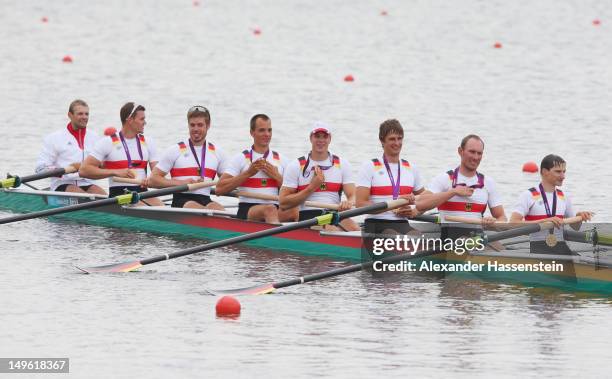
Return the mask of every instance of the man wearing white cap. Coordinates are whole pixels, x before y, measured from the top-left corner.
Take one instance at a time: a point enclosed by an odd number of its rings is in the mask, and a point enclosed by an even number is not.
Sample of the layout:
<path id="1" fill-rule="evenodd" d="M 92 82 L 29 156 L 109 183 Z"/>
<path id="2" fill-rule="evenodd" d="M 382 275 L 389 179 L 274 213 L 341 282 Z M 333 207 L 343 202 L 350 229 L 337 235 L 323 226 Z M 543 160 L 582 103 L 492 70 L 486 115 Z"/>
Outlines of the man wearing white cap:
<path id="1" fill-rule="evenodd" d="M 348 161 L 342 160 L 336 155 L 328 151 L 332 133 L 329 126 L 321 122 L 316 122 L 310 132 L 310 140 L 312 148 L 307 156 L 303 156 L 289 163 L 283 175 L 283 182 L 279 196 L 281 209 L 288 209 L 300 205 L 299 219 L 304 220 L 313 218 L 324 213 L 321 209 L 305 206 L 305 201 L 310 201 L 331 204 L 338 204 L 340 211 L 350 209 L 355 204 L 355 186 L 351 171 L 351 167 Z M 340 227 L 346 230 L 360 230 L 359 226 L 351 219 L 345 219 L 340 222 Z M 325 227 L 330 230 L 338 230 L 334 225 Z M 341 196 L 343 191 L 347 199 L 342 201 Z"/>

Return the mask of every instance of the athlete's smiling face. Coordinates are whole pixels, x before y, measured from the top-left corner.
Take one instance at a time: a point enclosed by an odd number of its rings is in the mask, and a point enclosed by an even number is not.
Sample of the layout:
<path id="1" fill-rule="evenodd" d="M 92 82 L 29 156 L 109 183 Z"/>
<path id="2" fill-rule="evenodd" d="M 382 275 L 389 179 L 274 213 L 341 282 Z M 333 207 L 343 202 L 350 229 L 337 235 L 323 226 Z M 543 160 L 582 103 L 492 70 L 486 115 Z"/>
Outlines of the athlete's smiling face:
<path id="1" fill-rule="evenodd" d="M 398 133 L 390 133 L 385 136 L 382 146 L 385 156 L 392 157 L 398 157 L 402 149 L 403 143 L 403 135 Z"/>
<path id="2" fill-rule="evenodd" d="M 77 105 L 73 107 L 73 111 L 68 113 L 68 116 L 74 129 L 82 129 L 87 127 L 89 116 L 89 109 L 87 106 Z"/>
<path id="3" fill-rule="evenodd" d="M 191 141 L 195 144 L 200 144 L 205 141 L 210 124 L 207 124 L 205 117 L 201 116 L 195 116 L 197 117 L 192 117 L 188 119 L 189 134 Z"/>
<path id="4" fill-rule="evenodd" d="M 257 147 L 268 148 L 272 137 L 272 131 L 271 120 L 265 120 L 261 118 L 258 118 L 255 123 L 255 129 L 250 132 L 252 137 L 253 137 L 254 143 Z"/>
<path id="5" fill-rule="evenodd" d="M 465 168 L 470 171 L 476 171 L 482 159 L 484 148 L 484 144 L 479 139 L 475 138 L 470 138 L 466 143 L 464 147 L 459 147 L 458 152 L 461 158 L 461 165 Z"/>
<path id="6" fill-rule="evenodd" d="M 331 135 L 322 131 L 318 131 L 318 132 L 311 134 L 310 139 L 312 146 L 312 151 L 319 153 L 324 153 L 328 152 L 328 148 L 331 141 Z"/>

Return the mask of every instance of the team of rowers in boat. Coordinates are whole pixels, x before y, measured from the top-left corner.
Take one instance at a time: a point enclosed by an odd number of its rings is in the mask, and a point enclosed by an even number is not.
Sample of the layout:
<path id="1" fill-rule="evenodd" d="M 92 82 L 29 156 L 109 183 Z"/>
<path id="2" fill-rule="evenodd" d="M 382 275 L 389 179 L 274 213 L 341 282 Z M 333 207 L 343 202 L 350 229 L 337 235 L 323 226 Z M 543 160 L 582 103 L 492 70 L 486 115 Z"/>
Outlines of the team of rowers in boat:
<path id="1" fill-rule="evenodd" d="M 349 162 L 329 150 L 333 132 L 328 125 L 318 122 L 309 131 L 311 151 L 299 158 L 289 160 L 271 148 L 272 122 L 266 114 L 255 114 L 250 121 L 250 133 L 253 139 L 253 145 L 232 157 L 226 156 L 220 147 L 206 139 L 212 120 L 209 110 L 203 106 L 192 106 L 187 113 L 188 139 L 174 144 L 159 156 L 152 138 L 144 136 L 146 107 L 130 101 L 120 108 L 121 130 L 109 136 L 99 137 L 87 129 L 90 108 L 83 100 L 75 100 L 69 106 L 67 127 L 47 136 L 37 164 L 36 172 L 73 165 L 79 172 L 52 179 L 51 189 L 55 191 L 80 192 L 107 194 L 91 180 L 109 178 L 109 196 L 116 196 L 129 191 L 143 192 L 149 187 L 162 188 L 220 178 L 214 191 L 218 195 L 226 194 L 236 189 L 247 192 L 255 197 L 240 196 L 237 218 L 275 223 L 309 219 L 323 214 L 325 210 L 308 206 L 309 202 L 337 204 L 340 211 L 397 198 L 407 199 L 410 204 L 391 211 L 368 215 L 365 221 L 365 228 L 376 233 L 393 230 L 402 234 L 409 229 L 407 220 L 436 207 L 442 216 L 455 216 L 479 220 L 484 227 L 496 222 L 527 223 L 550 221 L 555 224 L 555 240 L 563 241 L 563 218 L 579 216 L 586 222 L 592 218 L 591 211 L 574 212 L 570 198 L 559 188 L 565 179 L 566 162 L 558 155 L 547 155 L 540 164 L 541 182 L 521 194 L 516 207 L 508 221 L 498 191 L 492 178 L 477 171 L 483 155 L 484 143 L 480 137 L 472 134 L 463 138 L 458 149 L 460 165 L 437 175 L 426 188 L 418 169 L 413 163 L 401 158 L 404 131 L 399 121 L 392 119 L 382 122 L 378 132 L 383 154 L 362 163 L 356 181 Z M 223 206 L 210 198 L 210 187 L 173 195 L 172 207 L 201 208 L 224 210 Z M 352 219 L 344 219 L 337 226 L 329 225 L 329 229 L 352 231 L 361 229 Z M 532 244 L 542 244 L 549 235 L 547 231 L 531 235 Z M 449 237 L 466 230 L 460 228 L 445 228 L 442 232 Z M 113 178 L 141 179 L 140 185 L 128 185 Z M 146 200 L 147 205 L 161 206 L 163 202 L 156 198 Z M 268 200 L 262 200 L 255 195 L 267 195 Z M 555 250 L 567 248 L 562 242 Z M 483 215 L 488 206 L 491 216 Z M 581 224 L 572 224 L 577 230 Z"/>

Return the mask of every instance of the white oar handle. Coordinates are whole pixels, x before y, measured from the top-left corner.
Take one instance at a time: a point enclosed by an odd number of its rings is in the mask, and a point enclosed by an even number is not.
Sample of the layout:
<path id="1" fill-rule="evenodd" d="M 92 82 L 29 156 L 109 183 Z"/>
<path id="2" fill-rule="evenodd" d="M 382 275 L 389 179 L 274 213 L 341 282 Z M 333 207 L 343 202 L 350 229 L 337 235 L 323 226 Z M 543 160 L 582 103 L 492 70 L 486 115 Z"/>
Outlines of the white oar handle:
<path id="1" fill-rule="evenodd" d="M 78 170 L 75 166 L 71 165 L 68 166 L 64 168 L 65 174 L 69 174 L 77 172 Z"/>
<path id="2" fill-rule="evenodd" d="M 575 223 L 582 222 L 582 217 L 578 216 L 574 216 L 576 217 L 566 218 L 568 219 L 563 219 L 563 223 L 564 225 L 573 224 Z M 548 221 L 549 222 L 544 222 L 540 224 L 541 230 L 548 230 L 553 228 L 554 224 L 553 223 Z"/>
<path id="3" fill-rule="evenodd" d="M 479 219 L 466 217 L 456 216 L 443 216 L 441 222 L 454 222 L 466 224 L 482 225 L 482 219 L 478 218 Z M 506 222 L 504 221 L 497 221 L 493 224 L 506 224 Z"/>
<path id="4" fill-rule="evenodd" d="M 245 191 L 238 191 L 235 195 L 246 197 L 263 200 L 278 201 L 278 195 L 262 194 Z M 309 207 L 327 209 L 337 210 L 340 206 L 336 204 L 330 204 L 318 202 L 306 201 L 305 205 Z"/>
<path id="5" fill-rule="evenodd" d="M 123 183 L 130 184 L 139 185 L 142 183 L 142 179 L 129 178 L 117 177 L 112 177 L 112 180 L 118 183 Z"/>
<path id="6" fill-rule="evenodd" d="M 409 204 L 409 201 L 405 199 L 401 198 L 397 198 L 399 199 L 387 201 L 387 210 L 389 210 L 397 208 Z"/>
<path id="7" fill-rule="evenodd" d="M 218 179 L 214 181 L 206 181 L 189 184 L 188 183 L 189 191 L 193 191 L 199 189 L 214 186 L 218 183 Z M 111 178 L 116 182 L 121 183 L 132 184 L 137 185 L 141 185 L 143 180 L 141 179 L 128 178 L 118 177 Z"/>
<path id="8" fill-rule="evenodd" d="M 456 216 L 444 216 L 441 222 L 454 222 L 467 224 L 482 225 L 482 219 L 474 219 L 466 217 Z M 582 219 L 579 215 L 571 218 L 563 219 L 563 224 L 571 224 L 582 221 Z M 497 221 L 492 224 L 498 226 L 502 225 L 515 226 L 523 226 L 523 223 L 516 223 L 516 225 L 513 223 L 508 223 L 504 221 Z M 541 230 L 546 230 L 551 229 L 555 225 L 551 222 L 542 222 L 541 225 Z"/>
<path id="9" fill-rule="evenodd" d="M 339 205 L 335 204 L 328 204 L 319 202 L 309 201 L 305 201 L 305 206 L 316 208 L 328 209 L 333 210 L 337 210 L 339 209 Z"/>
<path id="10" fill-rule="evenodd" d="M 278 195 L 262 194 L 245 191 L 238 191 L 237 193 L 236 191 L 236 196 L 248 197 L 256 199 L 263 200 L 278 201 Z"/>
<path id="11" fill-rule="evenodd" d="M 189 191 L 192 191 L 203 188 L 214 186 L 218 183 L 218 180 L 213 180 L 215 181 L 206 181 L 189 184 L 188 183 Z"/>

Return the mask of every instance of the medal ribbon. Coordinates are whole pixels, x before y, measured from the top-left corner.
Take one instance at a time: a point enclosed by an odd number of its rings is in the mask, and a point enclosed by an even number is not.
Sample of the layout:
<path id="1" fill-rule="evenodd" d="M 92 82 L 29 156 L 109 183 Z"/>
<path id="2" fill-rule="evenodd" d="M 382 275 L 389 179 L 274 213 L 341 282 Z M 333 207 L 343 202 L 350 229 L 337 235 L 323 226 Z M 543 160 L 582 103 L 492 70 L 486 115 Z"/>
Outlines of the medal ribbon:
<path id="1" fill-rule="evenodd" d="M 385 166 L 392 186 L 392 190 L 393 198 L 394 200 L 398 198 L 399 196 L 400 191 L 401 173 L 401 160 L 398 164 L 397 182 L 394 181 L 394 177 L 391 171 L 391 169 L 385 155 L 383 155 L 383 161 Z"/>
<path id="2" fill-rule="evenodd" d="M 250 162 L 252 163 L 253 161 L 253 153 L 254 145 L 252 145 L 249 155 Z M 269 154 L 270 150 L 269 149 L 264 153 L 263 158 L 265 160 L 266 160 Z"/>
<path id="3" fill-rule="evenodd" d="M 201 157 L 202 155 L 202 164 L 200 164 L 200 162 L 198 158 L 196 153 L 194 144 L 192 142 L 190 138 L 189 141 L 189 145 L 194 158 L 199 169 L 199 173 L 201 178 L 204 178 L 205 163 L 206 153 L 207 142 L 205 140 L 202 146 Z"/>
<path id="4" fill-rule="evenodd" d="M 459 170 L 458 166 L 454 171 L 453 175 L 452 184 L 452 188 L 454 188 L 457 186 L 466 186 L 466 184 L 464 183 L 457 183 Z M 478 183 L 473 185 L 469 186 L 469 188 L 477 189 L 485 187 L 484 186 L 484 176 L 478 174 L 478 171 L 477 173 Z"/>
<path id="5" fill-rule="evenodd" d="M 556 189 L 553 190 L 553 196 L 552 213 L 547 200 L 546 194 L 543 187 L 541 183 L 539 185 L 540 192 L 542 196 L 543 201 L 546 213 L 548 217 L 556 217 L 557 198 Z"/>
<path id="6" fill-rule="evenodd" d="M 124 137 L 121 131 L 120 130 L 119 135 L 120 139 L 122 143 L 124 150 L 125 151 L 128 163 L 128 168 L 132 168 L 132 161 L 130 152 Z M 141 147 L 140 139 L 138 135 L 136 135 L 136 139 L 139 156 L 141 161 L 143 160 L 142 148 Z"/>
<path id="7" fill-rule="evenodd" d="M 308 175 L 306 175 L 307 169 L 309 165 L 311 156 L 311 153 L 309 152 L 307 160 L 302 173 L 303 177 L 305 178 L 310 175 L 310 174 L 314 169 L 315 168 L 311 168 L 311 169 L 308 173 Z M 328 154 L 328 158 L 330 159 L 330 163 L 332 163 L 328 166 L 318 166 L 320 169 L 324 171 L 329 169 L 334 166 L 333 165 L 333 156 L 329 151 Z"/>

